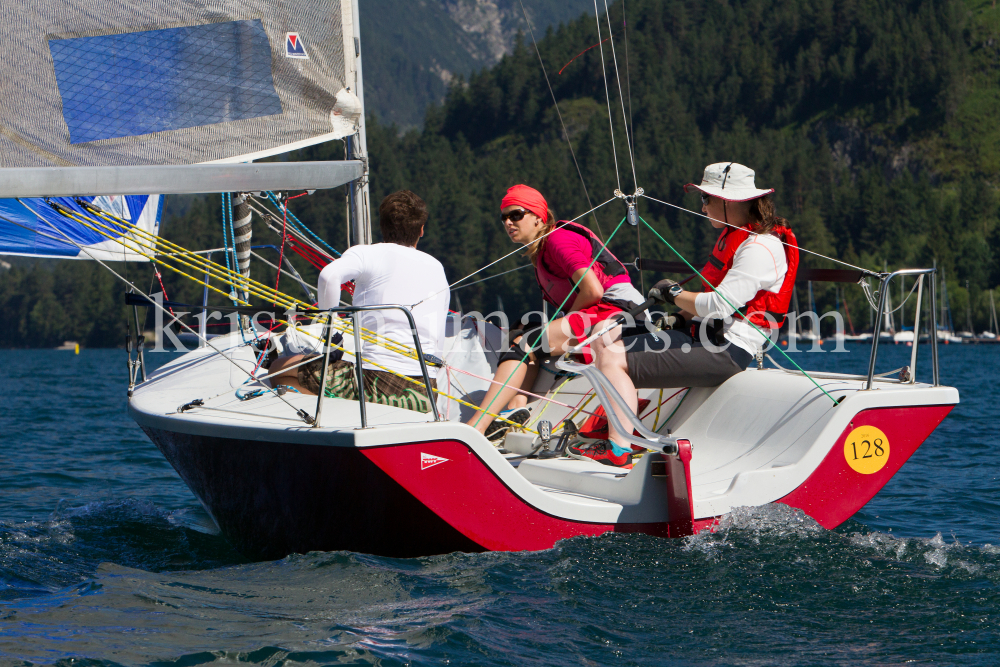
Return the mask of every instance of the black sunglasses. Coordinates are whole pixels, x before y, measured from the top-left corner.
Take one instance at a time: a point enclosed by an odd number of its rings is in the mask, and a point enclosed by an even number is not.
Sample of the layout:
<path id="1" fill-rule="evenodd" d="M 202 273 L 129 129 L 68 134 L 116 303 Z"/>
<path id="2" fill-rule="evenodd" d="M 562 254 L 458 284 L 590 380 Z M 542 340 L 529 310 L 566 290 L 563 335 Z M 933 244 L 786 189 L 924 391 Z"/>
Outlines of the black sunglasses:
<path id="1" fill-rule="evenodd" d="M 712 198 L 712 196 L 704 193 L 703 193 L 699 196 L 701 197 L 701 201 L 703 205 L 707 205 Z"/>
<path id="2" fill-rule="evenodd" d="M 515 222 L 521 221 L 528 212 L 527 210 L 521 209 L 517 209 L 501 215 L 501 221 L 506 222 L 507 220 L 511 220 Z"/>

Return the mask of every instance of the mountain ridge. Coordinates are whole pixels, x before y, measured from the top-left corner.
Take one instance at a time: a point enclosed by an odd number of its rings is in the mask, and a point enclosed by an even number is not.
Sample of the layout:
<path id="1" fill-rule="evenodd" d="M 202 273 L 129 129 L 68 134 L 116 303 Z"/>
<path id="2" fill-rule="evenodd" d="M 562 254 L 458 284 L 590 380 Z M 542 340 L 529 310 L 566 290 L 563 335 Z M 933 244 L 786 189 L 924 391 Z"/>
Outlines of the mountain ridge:
<path id="1" fill-rule="evenodd" d="M 430 104 L 443 102 L 450 84 L 458 77 L 466 77 L 476 70 L 493 65 L 510 52 L 527 31 L 519 0 L 360 0 L 360 19 L 365 77 L 365 98 L 367 112 L 388 123 L 394 123 L 402 130 L 417 128 L 423 124 L 425 108 Z M 588 11 L 586 4 L 559 0 L 531 0 L 524 6 L 537 37 L 541 37 L 547 29 L 573 19 Z"/>

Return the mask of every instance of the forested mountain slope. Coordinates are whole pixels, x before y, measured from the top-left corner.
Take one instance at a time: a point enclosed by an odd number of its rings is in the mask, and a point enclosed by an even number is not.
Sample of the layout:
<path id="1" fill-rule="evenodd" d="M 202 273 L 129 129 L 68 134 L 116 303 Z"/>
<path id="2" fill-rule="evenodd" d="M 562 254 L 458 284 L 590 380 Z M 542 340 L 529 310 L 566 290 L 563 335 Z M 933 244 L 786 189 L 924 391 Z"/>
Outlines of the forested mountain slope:
<path id="1" fill-rule="evenodd" d="M 699 180 L 705 163 L 736 160 L 756 169 L 758 185 L 776 188 L 777 203 L 804 247 L 873 268 L 937 264 L 946 270 L 955 318 L 963 322 L 967 302 L 978 330 L 986 327 L 987 290 L 1000 283 L 996 189 L 1000 152 L 1000 11 L 988 0 L 864 0 L 844 1 L 754 0 L 702 3 L 673 0 L 629 0 L 610 6 L 622 101 L 608 42 L 604 53 L 615 141 L 613 150 L 600 48 L 594 16 L 578 18 L 541 38 L 538 45 L 568 131 L 564 135 L 533 48 L 522 44 L 493 67 L 456 80 L 443 104 L 429 110 L 424 128 L 400 135 L 397 127 L 373 119 L 369 125 L 373 201 L 398 188 L 410 188 L 427 200 L 432 215 L 422 248 L 440 258 L 454 281 L 513 249 L 498 221 L 498 202 L 509 185 L 523 181 L 542 189 L 561 218 L 575 217 L 590 207 L 565 139 L 571 140 L 591 202 L 607 201 L 616 187 L 631 193 L 637 183 L 651 196 L 697 211 L 697 196 L 683 193 L 682 184 Z M 39 300 L 72 301 L 90 268 L 80 262 L 53 279 L 14 270 L 0 284 L 0 306 L 11 325 L 2 344 L 45 344 L 31 332 L 32 304 Z M 693 263 L 702 263 L 716 234 L 698 217 L 643 200 L 640 214 Z M 455 292 L 464 309 L 494 310 L 499 296 L 511 315 L 538 307 L 540 300 L 529 268 Z M 165 226 L 165 234 L 189 248 L 212 247 L 221 240 L 217 197 L 208 197 Z M 292 209 L 339 248 L 344 245 L 344 193 L 339 189 L 296 200 Z M 617 201 L 584 220 L 606 238 L 625 214 Z M 636 230 L 624 227 L 610 245 L 626 262 L 637 254 Z M 643 256 L 677 259 L 645 230 L 640 241 Z M 165 276 L 171 297 L 200 299 L 200 288 Z M 845 288 L 858 328 L 868 323 L 859 288 Z M 305 151 L 294 159 L 341 158 L 340 143 Z M 625 135 L 622 106 L 634 139 L 635 180 Z M 490 275 L 525 264 L 517 254 L 483 274 Z M 822 288 L 817 298 L 821 309 L 835 305 L 833 289 Z M 258 224 L 254 234 L 272 244 L 278 237 Z M 48 337 L 71 337 L 73 322 Z M 627 44 L 622 9 L 627 10 Z"/>
<path id="2" fill-rule="evenodd" d="M 385 121 L 405 128 L 420 127 L 426 106 L 443 101 L 452 79 L 494 64 L 506 53 L 512 50 L 521 33 L 528 33 L 519 0 L 360 0 L 360 8 L 367 111 Z M 524 5 L 534 30 L 543 32 L 547 27 L 568 21 L 593 8 L 584 2 L 561 0 L 532 0 Z"/>

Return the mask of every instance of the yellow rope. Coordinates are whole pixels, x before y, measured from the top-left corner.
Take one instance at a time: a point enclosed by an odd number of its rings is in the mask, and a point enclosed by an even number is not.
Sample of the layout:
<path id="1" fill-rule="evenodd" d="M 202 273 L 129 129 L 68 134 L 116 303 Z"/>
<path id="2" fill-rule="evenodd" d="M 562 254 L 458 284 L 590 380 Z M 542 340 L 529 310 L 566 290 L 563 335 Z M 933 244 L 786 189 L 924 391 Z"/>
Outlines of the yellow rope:
<path id="1" fill-rule="evenodd" d="M 662 406 L 663 402 L 662 400 L 663 392 L 662 387 L 659 391 L 658 402 L 656 413 L 654 420 L 654 425 L 652 430 L 655 432 L 657 431 L 657 424 L 658 424 Z"/>
<path id="2" fill-rule="evenodd" d="M 97 209 L 101 216 L 116 223 L 120 227 L 135 231 L 174 251 L 176 255 L 187 256 L 207 269 L 212 268 L 219 279 L 239 289 L 253 293 L 263 299 L 289 307 L 312 309 L 311 305 L 249 278 L 189 251 L 180 246 L 139 228 L 127 221 L 117 218 Z M 381 345 L 387 349 L 413 359 L 417 359 L 415 349 L 397 341 L 382 336 L 365 328 L 361 328 L 362 333 L 370 337 L 365 341 Z M 258 292 L 248 289 L 249 285 L 256 287 Z M 346 326 L 340 331 L 353 330 Z"/>
<path id="3" fill-rule="evenodd" d="M 564 380 L 553 392 L 551 395 L 542 399 L 548 401 L 554 400 L 564 386 L 573 378 L 569 377 Z M 533 418 L 530 423 L 537 424 L 550 405 L 550 402 L 546 402 L 545 404 L 539 412 L 538 415 Z"/>
<path id="4" fill-rule="evenodd" d="M 161 257 L 168 257 L 182 265 L 208 273 L 224 283 L 243 291 L 286 308 L 293 307 L 313 308 L 312 306 L 243 276 L 172 243 L 135 227 L 123 220 L 120 225 L 129 225 L 135 230 L 160 242 L 173 252 L 169 254 L 161 253 Z M 155 253 L 160 249 L 156 245 L 102 231 L 99 226 L 114 233 L 112 228 L 97 221 L 82 217 L 74 211 L 62 209 L 63 214 L 109 239 L 114 240 L 140 255 L 159 265 L 172 270 L 226 297 L 232 296 L 144 252 L 139 248 L 145 248 Z M 361 327 L 361 338 L 367 342 L 381 346 L 402 356 L 417 359 L 415 349 Z M 353 327 L 345 322 L 334 328 L 346 333 L 353 331 Z M 300 331 L 305 335 L 318 339 L 315 335 L 307 331 Z M 193 260 L 195 264 L 182 260 L 186 256 Z M 238 300 L 242 304 L 249 305 L 246 301 Z M 136 247 L 130 247 L 128 242 L 134 243 Z"/>
<path id="5" fill-rule="evenodd" d="M 587 406 L 591 400 L 595 397 L 596 393 L 591 391 L 587 396 L 585 401 L 579 406 L 571 416 L 566 419 L 573 421 Z M 562 425 L 565 421 L 560 423 L 560 426 L 553 430 L 557 430 L 562 427 Z"/>

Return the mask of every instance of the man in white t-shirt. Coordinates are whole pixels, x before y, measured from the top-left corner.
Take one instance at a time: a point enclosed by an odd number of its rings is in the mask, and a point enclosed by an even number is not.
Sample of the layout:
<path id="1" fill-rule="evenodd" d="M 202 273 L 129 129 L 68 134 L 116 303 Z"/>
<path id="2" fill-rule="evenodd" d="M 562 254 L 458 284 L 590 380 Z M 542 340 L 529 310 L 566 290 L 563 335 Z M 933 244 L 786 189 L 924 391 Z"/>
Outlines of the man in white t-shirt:
<path id="1" fill-rule="evenodd" d="M 380 227 L 384 243 L 353 246 L 321 271 L 318 286 L 318 308 L 323 309 L 339 306 L 342 284 L 355 281 L 353 305 L 400 305 L 411 308 L 423 354 L 442 358 L 450 291 L 443 266 L 433 257 L 416 249 L 428 216 L 426 204 L 414 193 L 404 190 L 388 195 L 380 204 Z M 370 342 L 362 342 L 362 355 L 367 401 L 426 412 L 430 410 L 420 364 L 417 360 Z M 414 349 L 413 335 L 406 314 L 396 309 L 365 311 L 359 317 L 361 326 L 410 350 Z M 327 394 L 343 398 L 357 399 L 353 361 L 339 360 L 331 363 L 327 379 Z M 318 359 L 301 367 L 290 383 L 309 393 L 318 394 L 323 362 Z M 278 360 L 285 366 L 297 364 L 301 357 Z M 428 375 L 435 379 L 437 368 L 428 366 Z M 400 375 L 419 381 L 412 383 Z"/>

